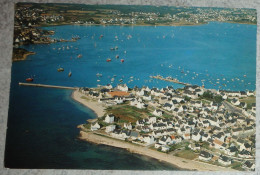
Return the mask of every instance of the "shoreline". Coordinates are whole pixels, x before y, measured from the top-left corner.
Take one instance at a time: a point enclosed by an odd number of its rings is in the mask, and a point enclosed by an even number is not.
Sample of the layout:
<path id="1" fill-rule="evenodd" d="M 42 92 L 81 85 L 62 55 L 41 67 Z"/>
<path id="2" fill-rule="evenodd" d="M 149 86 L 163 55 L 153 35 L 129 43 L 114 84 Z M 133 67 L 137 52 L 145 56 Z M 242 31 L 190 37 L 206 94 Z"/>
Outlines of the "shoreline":
<path id="1" fill-rule="evenodd" d="M 99 118 L 103 116 L 104 116 L 105 112 L 105 107 L 101 104 L 92 100 L 93 99 L 89 98 L 85 95 L 81 93 L 77 90 L 74 90 L 71 95 L 71 98 L 75 100 L 77 102 L 85 106 L 91 110 L 96 114 L 97 118 Z M 86 98 L 86 99 L 81 98 L 82 96 Z"/>
<path id="2" fill-rule="evenodd" d="M 157 26 L 155 27 L 164 26 L 195 26 L 206 25 L 212 22 L 228 23 L 237 24 L 242 24 L 253 25 L 257 25 L 253 23 L 246 23 L 230 21 L 206 21 L 208 22 L 198 23 L 180 23 L 162 24 L 81 24 L 68 22 L 60 23 L 54 23 L 50 25 L 46 24 L 40 24 L 35 27 L 49 27 L 56 26 L 71 25 L 88 26 L 127 26 L 131 27 L 138 26 Z"/>
<path id="3" fill-rule="evenodd" d="M 35 52 L 29 51 L 25 49 L 19 48 L 13 48 L 12 59 L 13 62 L 18 61 L 22 61 L 26 60 L 29 55 L 34 55 L 37 53 Z"/>
<path id="4" fill-rule="evenodd" d="M 90 142 L 96 144 L 101 144 L 111 146 L 113 147 L 125 149 L 130 152 L 133 153 L 141 155 L 150 157 L 158 160 L 159 161 L 163 161 L 171 164 L 181 169 L 187 170 L 198 171 L 236 171 L 236 170 L 229 168 L 225 167 L 221 167 L 219 166 L 206 163 L 187 159 L 171 155 L 153 150 L 149 149 L 150 148 L 140 146 L 125 142 L 126 141 L 117 140 L 112 138 L 101 136 L 91 132 L 86 132 L 82 130 L 82 124 L 77 127 L 81 129 L 81 130 L 78 138 L 81 140 Z"/>

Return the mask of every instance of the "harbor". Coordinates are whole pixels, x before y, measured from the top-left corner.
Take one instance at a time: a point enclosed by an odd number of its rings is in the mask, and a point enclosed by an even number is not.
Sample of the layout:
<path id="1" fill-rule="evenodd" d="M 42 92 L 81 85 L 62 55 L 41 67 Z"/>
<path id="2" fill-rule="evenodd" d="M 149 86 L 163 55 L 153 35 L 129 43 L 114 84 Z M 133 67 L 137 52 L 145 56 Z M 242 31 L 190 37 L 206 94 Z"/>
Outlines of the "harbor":
<path id="1" fill-rule="evenodd" d="M 19 85 L 22 86 L 31 86 L 38 87 L 51 88 L 64 89 L 77 90 L 78 88 L 77 87 L 73 87 L 61 86 L 51 85 L 39 84 L 29 83 L 25 83 L 19 82 Z"/>
<path id="2" fill-rule="evenodd" d="M 157 79 L 165 81 L 167 81 L 179 84 L 187 86 L 191 85 L 192 84 L 181 82 L 177 79 L 171 78 L 169 77 L 165 78 L 159 75 L 156 76 L 150 76 L 150 78 Z"/>

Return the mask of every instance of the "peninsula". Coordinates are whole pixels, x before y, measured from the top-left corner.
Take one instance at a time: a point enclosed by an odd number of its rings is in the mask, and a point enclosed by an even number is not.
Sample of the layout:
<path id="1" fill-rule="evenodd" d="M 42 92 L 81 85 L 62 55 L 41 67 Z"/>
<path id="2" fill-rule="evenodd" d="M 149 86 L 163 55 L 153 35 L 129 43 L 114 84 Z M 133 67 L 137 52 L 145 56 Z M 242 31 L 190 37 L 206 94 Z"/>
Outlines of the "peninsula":
<path id="1" fill-rule="evenodd" d="M 152 157 L 159 160 L 167 162 L 184 169 L 204 171 L 213 171 L 250 170 L 254 170 L 255 162 L 255 105 L 252 100 L 255 96 L 255 92 L 210 90 L 196 85 L 188 85 L 180 89 L 173 89 L 170 85 L 163 89 L 144 87 L 140 88 L 136 87 L 132 89 L 128 88 L 126 84 L 120 84 L 113 88 L 111 85 L 94 88 L 80 88 L 72 93 L 72 98 L 90 108 L 97 114 L 98 118 L 87 122 L 78 126 L 80 133 L 79 138 L 97 144 L 103 144 L 126 149 L 131 152 Z"/>

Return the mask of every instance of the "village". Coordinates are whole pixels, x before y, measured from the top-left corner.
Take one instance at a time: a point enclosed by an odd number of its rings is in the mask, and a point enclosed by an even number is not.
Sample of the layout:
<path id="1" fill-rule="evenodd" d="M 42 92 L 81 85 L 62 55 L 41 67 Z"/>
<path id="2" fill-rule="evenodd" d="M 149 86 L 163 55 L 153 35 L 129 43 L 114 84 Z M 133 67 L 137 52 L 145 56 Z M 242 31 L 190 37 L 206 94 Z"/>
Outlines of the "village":
<path id="1" fill-rule="evenodd" d="M 247 103 L 245 99 L 255 99 L 255 92 L 251 91 L 232 91 L 208 90 L 203 87 L 195 85 L 189 85 L 179 89 L 174 89 L 171 85 L 161 89 L 145 87 L 139 88 L 135 86 L 132 90 L 125 84 L 119 84 L 114 88 L 110 85 L 97 88 L 81 88 L 78 90 L 82 95 L 82 99 L 93 100 L 106 107 L 106 113 L 101 117 L 90 121 L 83 125 L 82 130 L 131 143 L 169 154 L 220 166 L 229 167 L 240 170 L 254 170 L 255 166 L 255 116 L 256 112 L 255 103 Z"/>
<path id="2" fill-rule="evenodd" d="M 256 13 L 253 11 L 242 9 L 232 9 L 198 8 L 181 7 L 174 9 L 167 7 L 153 7 L 153 11 L 147 11 L 147 6 L 141 6 L 137 8 L 136 6 L 112 6 L 109 8 L 102 6 L 86 6 L 84 5 L 72 7 L 57 4 L 49 7 L 45 4 L 27 4 L 17 3 L 16 6 L 14 25 L 14 46 L 17 46 L 25 44 L 47 44 L 55 42 L 66 42 L 67 40 L 60 38 L 53 39 L 47 35 L 53 35 L 55 31 L 50 31 L 44 30 L 38 27 L 47 26 L 73 24 L 100 25 L 176 25 L 193 25 L 204 24 L 212 21 L 227 22 L 234 22 L 256 24 Z M 78 38 L 72 36 L 72 39 L 68 41 L 74 41 Z M 135 11 L 129 12 L 129 7 Z M 183 8 L 183 11 L 179 10 Z M 102 15 L 96 15 L 100 13 Z"/>

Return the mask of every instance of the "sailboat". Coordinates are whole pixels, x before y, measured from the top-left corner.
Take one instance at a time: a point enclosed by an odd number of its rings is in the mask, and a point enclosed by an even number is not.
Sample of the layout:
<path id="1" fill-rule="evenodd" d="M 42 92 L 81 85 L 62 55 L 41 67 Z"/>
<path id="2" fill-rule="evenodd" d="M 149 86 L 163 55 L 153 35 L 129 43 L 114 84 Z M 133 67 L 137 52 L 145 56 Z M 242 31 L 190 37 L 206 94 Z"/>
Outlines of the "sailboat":
<path id="1" fill-rule="evenodd" d="M 59 72 L 63 72 L 64 70 L 65 69 L 59 66 L 60 67 L 56 70 Z"/>

